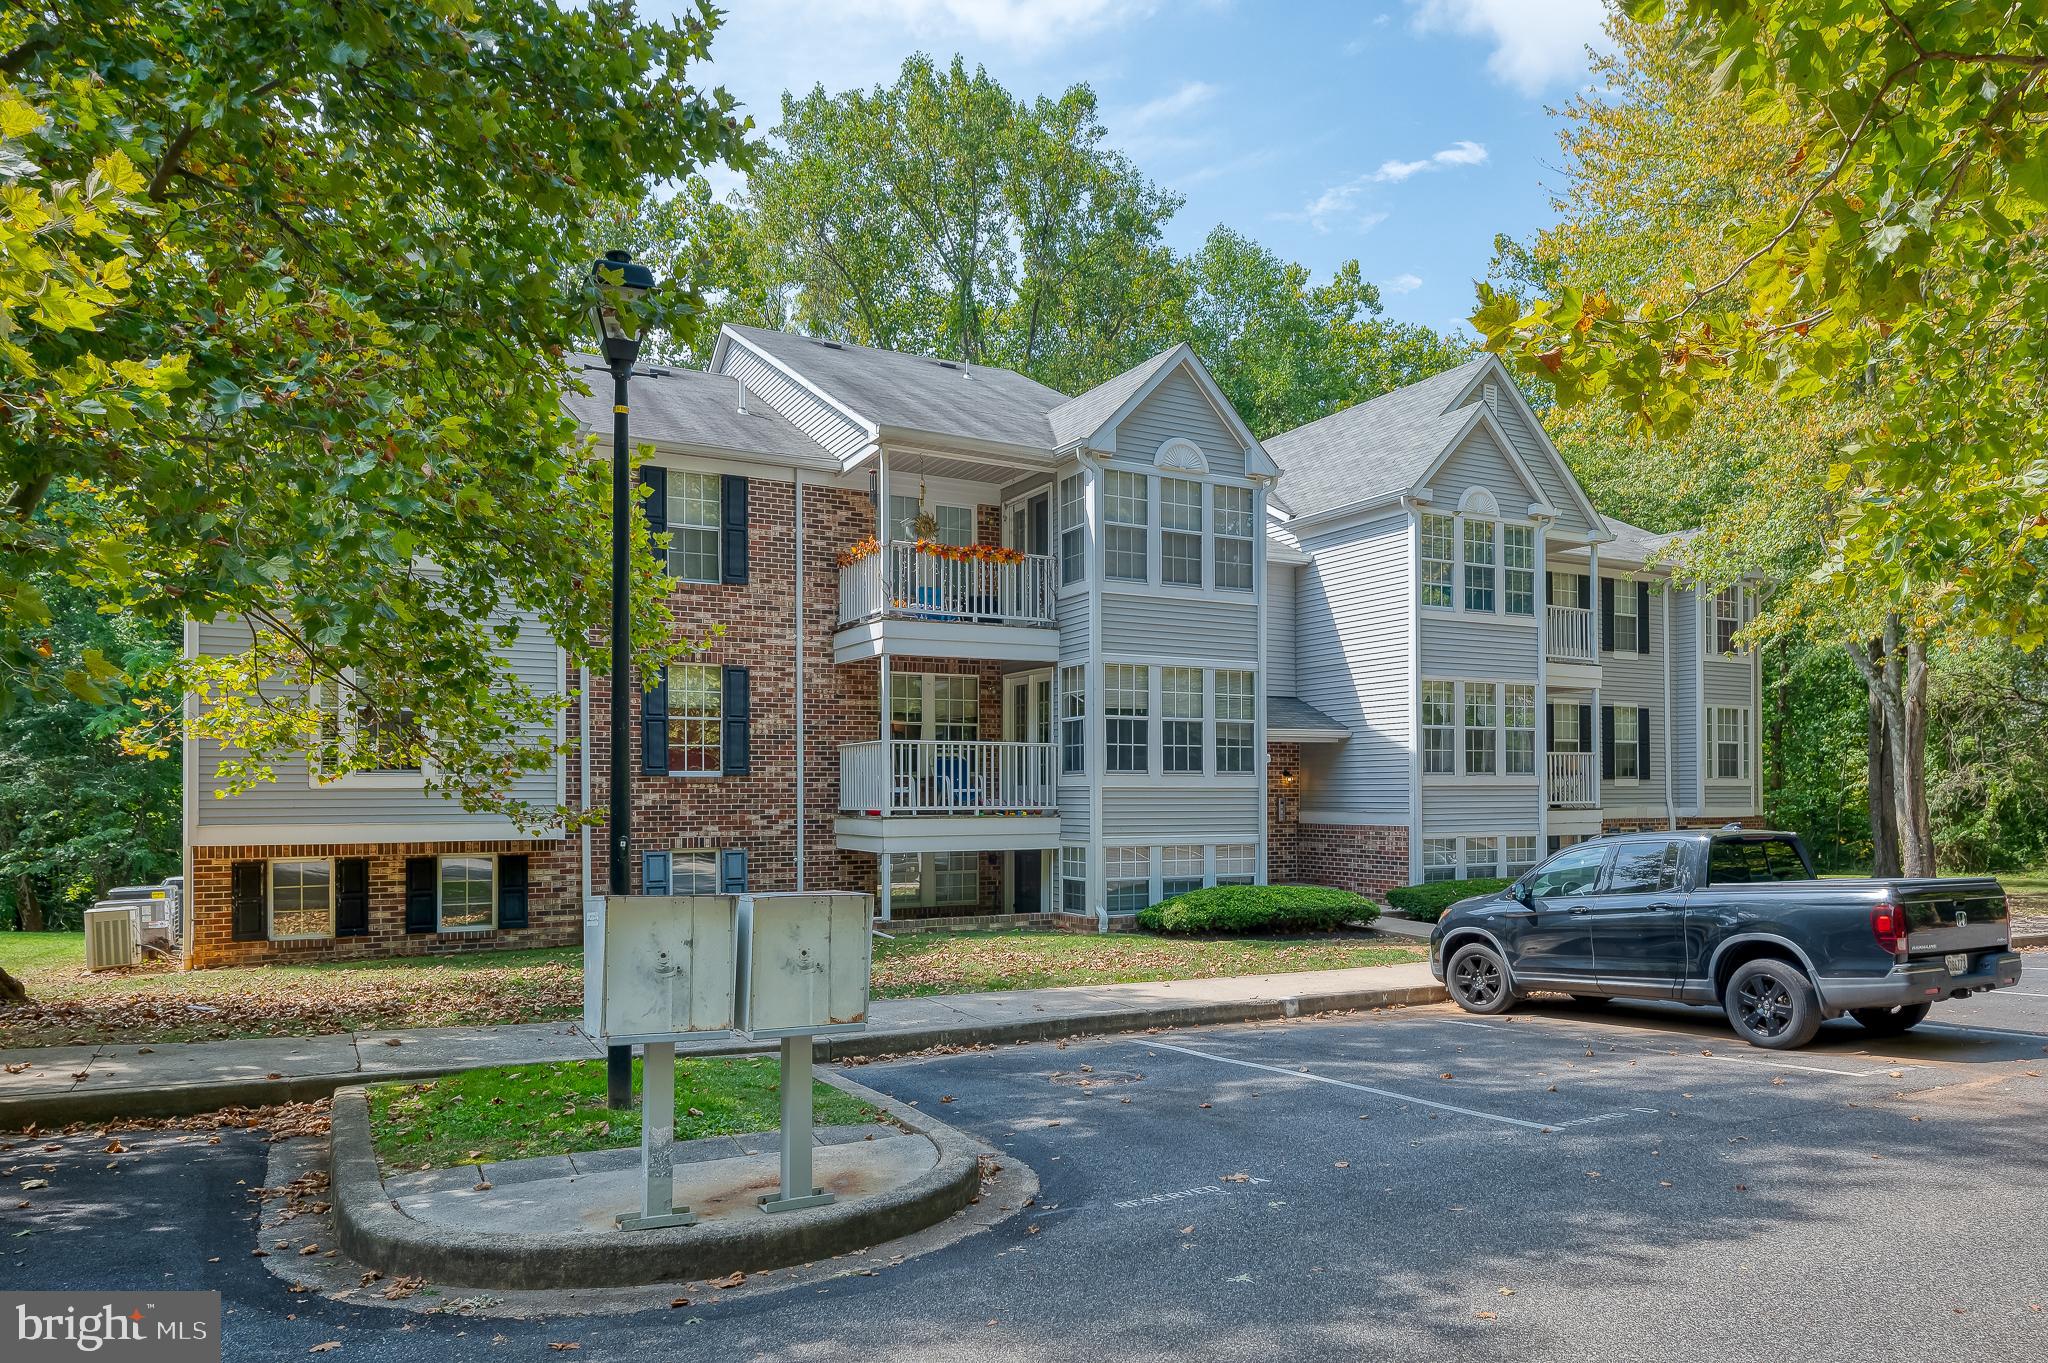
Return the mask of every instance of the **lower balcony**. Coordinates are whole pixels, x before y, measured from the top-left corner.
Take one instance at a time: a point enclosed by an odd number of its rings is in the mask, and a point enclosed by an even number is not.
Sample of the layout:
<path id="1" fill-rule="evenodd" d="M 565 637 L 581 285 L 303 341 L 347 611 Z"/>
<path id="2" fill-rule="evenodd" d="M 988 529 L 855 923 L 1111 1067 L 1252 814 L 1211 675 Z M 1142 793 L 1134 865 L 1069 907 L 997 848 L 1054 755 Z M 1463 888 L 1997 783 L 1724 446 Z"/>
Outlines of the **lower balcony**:
<path id="1" fill-rule="evenodd" d="M 958 850 L 1008 850 L 1052 847 L 1058 844 L 1057 752 L 1052 743 L 928 740 L 879 740 L 840 747 L 840 811 L 837 823 L 838 845 L 855 851 Z"/>
<path id="2" fill-rule="evenodd" d="M 1600 802 L 1599 774 L 1596 754 L 1588 752 L 1552 752 L 1547 754 L 1547 800 L 1549 808 L 1556 810 L 1598 810 Z"/>

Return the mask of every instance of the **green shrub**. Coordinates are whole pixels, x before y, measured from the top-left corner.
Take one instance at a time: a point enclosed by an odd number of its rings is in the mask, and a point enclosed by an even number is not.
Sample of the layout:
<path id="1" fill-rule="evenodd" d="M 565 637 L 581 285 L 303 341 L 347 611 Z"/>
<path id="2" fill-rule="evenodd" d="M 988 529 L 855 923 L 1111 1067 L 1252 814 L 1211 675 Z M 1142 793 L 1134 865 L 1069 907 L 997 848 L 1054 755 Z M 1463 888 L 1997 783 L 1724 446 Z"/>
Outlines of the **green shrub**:
<path id="1" fill-rule="evenodd" d="M 1255 886 L 1233 885 L 1202 889 L 1175 896 L 1142 910 L 1137 917 L 1138 926 L 1148 931 L 1178 934 L 1213 933 L 1263 933 L 1334 930 L 1348 923 L 1370 923 L 1381 911 L 1369 899 L 1349 891 L 1317 886 Z"/>
<path id="2" fill-rule="evenodd" d="M 1507 879 L 1475 878 L 1469 880 L 1441 881 L 1390 889 L 1387 895 L 1389 906 L 1400 910 L 1411 919 L 1430 922 L 1438 921 L 1450 905 L 1467 898 L 1496 893 L 1514 882 Z"/>

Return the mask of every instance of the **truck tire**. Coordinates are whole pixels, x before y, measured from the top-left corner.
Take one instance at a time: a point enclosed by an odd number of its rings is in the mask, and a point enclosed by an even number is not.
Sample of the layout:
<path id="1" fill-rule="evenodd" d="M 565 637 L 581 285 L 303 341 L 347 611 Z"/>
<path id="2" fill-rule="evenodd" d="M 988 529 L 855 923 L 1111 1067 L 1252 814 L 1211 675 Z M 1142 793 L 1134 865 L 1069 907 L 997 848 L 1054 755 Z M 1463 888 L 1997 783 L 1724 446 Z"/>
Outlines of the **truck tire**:
<path id="1" fill-rule="evenodd" d="M 1725 1011 L 1735 1032 L 1751 1045 L 1771 1050 L 1789 1050 L 1804 1047 L 1815 1036 L 1822 1020 L 1817 992 L 1798 964 L 1778 958 L 1759 958 L 1740 965 L 1728 980 L 1723 997 Z"/>
<path id="2" fill-rule="evenodd" d="M 1472 943 L 1458 949 L 1452 956 L 1445 970 L 1446 987 L 1453 1001 L 1466 1012 L 1483 1015 L 1502 1013 L 1514 1003 L 1507 966 L 1497 951 L 1484 943 Z"/>
<path id="3" fill-rule="evenodd" d="M 1892 1036 L 1902 1034 L 1914 1027 L 1928 1015 L 1932 1005 L 1923 1003 L 1885 1008 L 1852 1009 L 1849 1015 L 1866 1031 L 1878 1036 Z"/>

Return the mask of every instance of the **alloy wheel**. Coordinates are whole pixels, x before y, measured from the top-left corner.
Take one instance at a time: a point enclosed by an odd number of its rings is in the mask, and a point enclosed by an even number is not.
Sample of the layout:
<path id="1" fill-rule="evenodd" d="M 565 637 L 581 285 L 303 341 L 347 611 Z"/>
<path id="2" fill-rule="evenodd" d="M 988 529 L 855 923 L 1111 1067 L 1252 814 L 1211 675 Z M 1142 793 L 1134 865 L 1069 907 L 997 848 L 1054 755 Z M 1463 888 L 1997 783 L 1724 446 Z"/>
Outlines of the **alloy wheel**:
<path id="1" fill-rule="evenodd" d="M 1476 952 L 1467 955 L 1457 963 L 1454 973 L 1454 981 L 1461 999 L 1476 1006 L 1483 1006 L 1493 1003 L 1499 998 L 1502 987 L 1501 972 L 1496 962 L 1482 954 Z"/>
<path id="2" fill-rule="evenodd" d="M 1784 1032 L 1791 1022 L 1793 1003 L 1789 988 L 1774 974 L 1762 973 L 1745 980 L 1738 994 L 1738 1006 L 1744 1025 L 1758 1036 L 1774 1037 Z"/>

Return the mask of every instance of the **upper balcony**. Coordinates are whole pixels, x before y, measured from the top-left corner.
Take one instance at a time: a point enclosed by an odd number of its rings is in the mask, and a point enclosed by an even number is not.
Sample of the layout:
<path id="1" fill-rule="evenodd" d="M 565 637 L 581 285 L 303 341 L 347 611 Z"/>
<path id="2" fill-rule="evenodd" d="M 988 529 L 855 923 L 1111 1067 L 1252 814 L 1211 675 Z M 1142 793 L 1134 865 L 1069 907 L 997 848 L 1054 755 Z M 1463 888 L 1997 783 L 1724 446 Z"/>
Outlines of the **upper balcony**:
<path id="1" fill-rule="evenodd" d="M 884 654 L 907 656 L 1050 662 L 1059 656 L 1055 614 L 1057 564 L 1053 557 L 980 546 L 960 547 L 901 541 L 876 546 L 871 540 L 847 552 L 839 576 L 839 626 L 834 639 L 835 660 L 843 662 Z"/>
<path id="2" fill-rule="evenodd" d="M 1547 606 L 1547 653 L 1550 661 L 1571 663 L 1598 664 L 1597 640 L 1592 610 L 1580 607 L 1551 604 Z"/>

